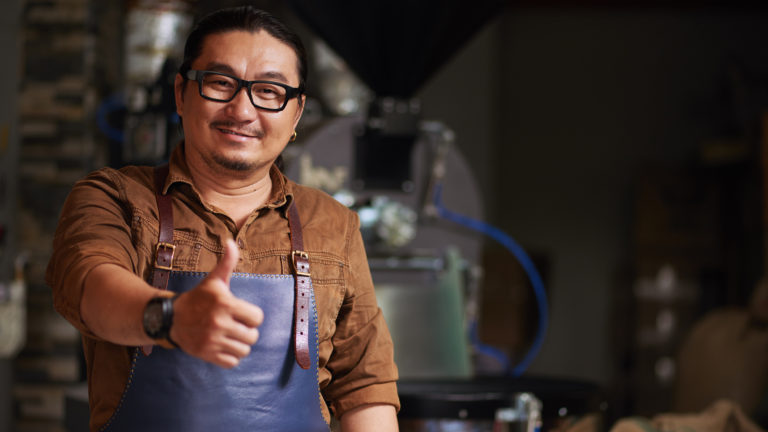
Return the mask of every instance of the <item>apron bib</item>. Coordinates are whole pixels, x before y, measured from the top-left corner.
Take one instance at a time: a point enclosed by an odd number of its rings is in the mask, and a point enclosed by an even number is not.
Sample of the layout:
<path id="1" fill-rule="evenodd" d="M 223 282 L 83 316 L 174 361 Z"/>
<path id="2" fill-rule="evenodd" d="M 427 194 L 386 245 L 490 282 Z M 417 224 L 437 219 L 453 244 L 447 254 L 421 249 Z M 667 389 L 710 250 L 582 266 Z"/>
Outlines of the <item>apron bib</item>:
<path id="1" fill-rule="evenodd" d="M 230 286 L 234 295 L 260 306 L 264 311 L 264 321 L 259 330 L 260 337 L 249 355 L 243 359 L 237 367 L 228 370 L 191 356 L 180 350 L 154 349 L 151 355 L 145 357 L 137 347 L 128 384 L 121 403 L 110 421 L 103 430 L 114 431 L 328 431 L 328 426 L 323 418 L 320 404 L 322 400 L 318 387 L 317 364 L 317 320 L 314 297 L 310 298 L 312 309 L 309 315 L 311 368 L 304 370 L 297 364 L 292 343 L 292 331 L 294 300 L 294 277 L 289 275 L 255 275 L 234 273 L 231 278 Z M 205 278 L 205 273 L 171 272 L 168 289 L 180 294 L 193 288 Z"/>

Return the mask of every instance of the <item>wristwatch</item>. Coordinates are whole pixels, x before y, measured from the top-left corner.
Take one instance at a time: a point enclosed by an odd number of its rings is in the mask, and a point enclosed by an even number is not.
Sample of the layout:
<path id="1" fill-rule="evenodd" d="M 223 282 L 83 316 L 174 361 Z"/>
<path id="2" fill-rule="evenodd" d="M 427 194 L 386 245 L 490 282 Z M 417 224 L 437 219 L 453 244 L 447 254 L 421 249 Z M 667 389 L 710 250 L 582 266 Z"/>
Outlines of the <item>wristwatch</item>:
<path id="1" fill-rule="evenodd" d="M 170 332 L 173 321 L 173 304 L 177 296 L 171 297 L 156 297 L 151 299 L 145 307 L 143 314 L 143 325 L 145 333 L 151 338 L 157 340 L 167 340 L 175 345 L 170 339 Z"/>

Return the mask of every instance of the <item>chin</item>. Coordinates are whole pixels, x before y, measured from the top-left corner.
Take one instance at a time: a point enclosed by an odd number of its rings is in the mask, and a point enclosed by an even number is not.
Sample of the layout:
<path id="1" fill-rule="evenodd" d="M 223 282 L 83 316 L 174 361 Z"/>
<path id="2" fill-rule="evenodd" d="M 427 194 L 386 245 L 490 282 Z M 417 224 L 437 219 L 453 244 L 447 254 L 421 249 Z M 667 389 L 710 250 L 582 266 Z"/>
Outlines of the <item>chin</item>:
<path id="1" fill-rule="evenodd" d="M 231 157 L 227 157 L 220 155 L 213 155 L 213 161 L 216 165 L 229 171 L 243 172 L 247 172 L 254 171 L 258 166 L 257 162 L 250 161 L 243 158 Z"/>

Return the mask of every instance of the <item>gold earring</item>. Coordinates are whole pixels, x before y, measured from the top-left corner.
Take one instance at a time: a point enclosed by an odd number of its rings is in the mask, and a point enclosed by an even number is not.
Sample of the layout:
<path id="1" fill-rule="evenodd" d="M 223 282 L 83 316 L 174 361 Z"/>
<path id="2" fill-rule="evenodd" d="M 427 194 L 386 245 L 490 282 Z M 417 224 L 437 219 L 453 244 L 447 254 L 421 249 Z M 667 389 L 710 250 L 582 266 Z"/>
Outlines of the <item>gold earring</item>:
<path id="1" fill-rule="evenodd" d="M 295 141 L 297 137 L 297 132 L 294 130 L 293 134 L 289 141 L 290 142 L 295 142 Z"/>

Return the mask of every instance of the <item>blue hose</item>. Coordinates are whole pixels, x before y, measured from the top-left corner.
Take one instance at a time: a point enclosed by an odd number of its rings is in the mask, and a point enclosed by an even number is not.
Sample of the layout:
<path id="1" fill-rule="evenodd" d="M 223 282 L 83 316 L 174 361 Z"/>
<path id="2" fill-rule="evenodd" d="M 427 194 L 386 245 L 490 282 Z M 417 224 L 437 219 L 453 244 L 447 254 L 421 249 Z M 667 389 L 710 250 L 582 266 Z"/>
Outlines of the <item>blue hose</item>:
<path id="1" fill-rule="evenodd" d="M 511 371 L 511 375 L 517 377 L 523 374 L 540 350 L 548 326 L 548 305 L 544 285 L 540 276 L 532 261 L 522 248 L 509 236 L 499 229 L 488 224 L 451 211 L 443 207 L 441 200 L 442 183 L 437 183 L 434 189 L 434 204 L 440 217 L 489 236 L 502 245 L 512 253 L 526 272 L 531 283 L 537 300 L 539 321 L 536 336 L 531 346 L 523 358 Z M 497 349 L 480 343 L 477 333 L 477 323 L 473 321 L 470 325 L 470 338 L 478 351 L 491 356 L 502 362 L 509 369 L 509 361 L 504 353 Z"/>
<path id="2" fill-rule="evenodd" d="M 98 107 L 96 113 L 96 122 L 98 127 L 109 139 L 119 143 L 124 143 L 124 135 L 123 130 L 115 128 L 108 122 L 108 117 L 112 112 L 125 109 L 125 104 L 122 99 L 122 95 L 116 94 L 105 99 Z"/>

